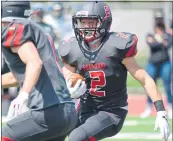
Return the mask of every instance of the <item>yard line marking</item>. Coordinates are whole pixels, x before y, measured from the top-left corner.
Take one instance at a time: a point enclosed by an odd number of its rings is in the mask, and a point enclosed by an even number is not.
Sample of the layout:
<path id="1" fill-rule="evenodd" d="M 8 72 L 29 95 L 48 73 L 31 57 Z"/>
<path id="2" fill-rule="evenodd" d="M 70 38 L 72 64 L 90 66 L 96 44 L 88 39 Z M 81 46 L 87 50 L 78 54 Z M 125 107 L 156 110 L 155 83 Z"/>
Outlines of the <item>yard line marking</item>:
<path id="1" fill-rule="evenodd" d="M 161 140 L 160 134 L 159 133 L 155 133 L 147 132 L 149 133 L 145 132 L 140 132 L 142 133 L 120 133 L 112 137 L 107 138 L 110 139 L 160 139 Z M 172 133 L 169 138 L 169 140 L 172 140 Z"/>
<path id="2" fill-rule="evenodd" d="M 124 126 L 131 126 L 144 125 L 154 125 L 155 121 L 149 120 L 150 121 L 145 121 L 131 120 L 127 120 L 124 122 Z"/>

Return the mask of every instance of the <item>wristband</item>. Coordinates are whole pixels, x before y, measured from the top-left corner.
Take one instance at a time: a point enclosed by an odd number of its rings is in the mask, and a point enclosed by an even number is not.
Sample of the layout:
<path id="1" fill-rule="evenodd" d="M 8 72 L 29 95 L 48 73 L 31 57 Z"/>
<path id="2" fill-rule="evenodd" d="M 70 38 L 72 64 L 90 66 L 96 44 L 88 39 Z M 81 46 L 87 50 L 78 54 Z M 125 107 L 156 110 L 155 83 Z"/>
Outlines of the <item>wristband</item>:
<path id="1" fill-rule="evenodd" d="M 157 112 L 160 111 L 165 111 L 164 105 L 162 100 L 158 100 L 154 102 L 154 106 L 155 106 Z"/>

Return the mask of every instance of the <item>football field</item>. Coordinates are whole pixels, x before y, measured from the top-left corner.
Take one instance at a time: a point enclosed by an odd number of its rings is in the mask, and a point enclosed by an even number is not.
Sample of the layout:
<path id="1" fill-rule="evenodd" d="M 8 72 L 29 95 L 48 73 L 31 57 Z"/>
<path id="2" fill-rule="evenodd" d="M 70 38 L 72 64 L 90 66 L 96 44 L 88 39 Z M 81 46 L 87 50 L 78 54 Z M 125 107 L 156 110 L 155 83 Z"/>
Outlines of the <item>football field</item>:
<path id="1" fill-rule="evenodd" d="M 152 114 L 149 118 L 141 119 L 140 120 L 139 115 L 143 110 L 145 106 L 145 96 L 143 95 L 136 95 L 132 96 L 131 94 L 128 99 L 129 107 L 129 111 L 128 116 L 125 121 L 124 125 L 121 131 L 116 136 L 102 140 L 103 141 L 164 141 L 160 139 L 160 132 L 158 131 L 155 132 L 154 130 L 155 118 L 155 109 L 153 108 Z M 170 121 L 171 130 L 171 134 L 168 141 L 172 141 L 172 120 L 168 120 Z M 163 97 L 164 101 L 165 103 L 165 97 Z M 4 125 L 5 123 L 1 124 Z M 65 140 L 68 141 L 68 139 Z"/>
<path id="2" fill-rule="evenodd" d="M 154 132 L 154 127 L 155 117 L 150 117 L 145 119 L 141 119 L 138 117 L 127 117 L 127 118 L 122 129 L 120 133 L 113 137 L 106 139 L 100 141 L 164 141 L 160 139 L 160 135 L 159 131 Z M 171 125 L 171 134 L 169 138 L 169 141 L 172 141 L 172 120 L 169 120 Z M 68 139 L 65 140 L 68 141 Z"/>
<path id="3" fill-rule="evenodd" d="M 103 141 L 136 141 L 163 141 L 160 139 L 160 135 L 159 131 L 156 131 L 155 133 L 154 128 L 155 118 L 153 117 L 148 118 L 144 119 L 140 119 L 139 117 L 128 117 L 125 122 L 123 127 L 120 133 L 115 136 L 111 138 L 102 140 Z M 171 128 L 171 134 L 169 138 L 169 141 L 172 141 L 172 120 L 170 120 Z"/>

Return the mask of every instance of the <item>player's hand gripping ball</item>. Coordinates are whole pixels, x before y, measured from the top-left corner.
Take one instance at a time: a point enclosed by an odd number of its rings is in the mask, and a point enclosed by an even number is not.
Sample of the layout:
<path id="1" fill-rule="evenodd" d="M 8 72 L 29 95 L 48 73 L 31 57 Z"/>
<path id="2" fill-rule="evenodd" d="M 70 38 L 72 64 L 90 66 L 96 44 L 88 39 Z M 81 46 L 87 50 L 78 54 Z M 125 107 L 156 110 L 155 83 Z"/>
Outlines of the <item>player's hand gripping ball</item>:
<path id="1" fill-rule="evenodd" d="M 74 87 L 79 79 L 82 79 L 80 80 L 85 81 L 84 77 L 79 74 L 75 73 L 73 73 L 69 76 L 68 81 L 71 81 L 72 84 L 71 87 Z"/>
<path id="2" fill-rule="evenodd" d="M 66 81 L 68 89 L 71 95 L 71 98 L 76 99 L 77 99 L 85 93 L 87 89 L 85 82 L 85 81 L 84 77 L 76 73 L 73 73 L 68 76 Z"/>

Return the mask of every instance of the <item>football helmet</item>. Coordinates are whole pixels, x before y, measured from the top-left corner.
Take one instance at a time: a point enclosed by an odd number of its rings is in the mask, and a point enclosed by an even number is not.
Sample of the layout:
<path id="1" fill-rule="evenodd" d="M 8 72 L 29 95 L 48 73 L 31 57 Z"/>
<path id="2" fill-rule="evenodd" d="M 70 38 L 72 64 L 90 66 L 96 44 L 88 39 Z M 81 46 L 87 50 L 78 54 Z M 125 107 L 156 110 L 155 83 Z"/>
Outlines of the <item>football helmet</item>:
<path id="1" fill-rule="evenodd" d="M 1 9 L 2 15 L 2 22 L 11 22 L 16 19 L 20 19 L 27 18 L 30 16 L 30 2 L 28 1 L 3 1 L 2 4 L 2 11 Z"/>
<path id="2" fill-rule="evenodd" d="M 112 15 L 109 6 L 103 2 L 99 2 L 95 1 L 97 2 L 88 2 L 81 10 L 77 11 L 73 17 L 72 18 L 72 23 L 75 34 L 78 41 L 80 41 L 84 40 L 85 42 L 90 43 L 102 37 L 108 33 L 109 32 L 112 21 Z M 88 24 L 90 25 L 87 25 Z"/>

